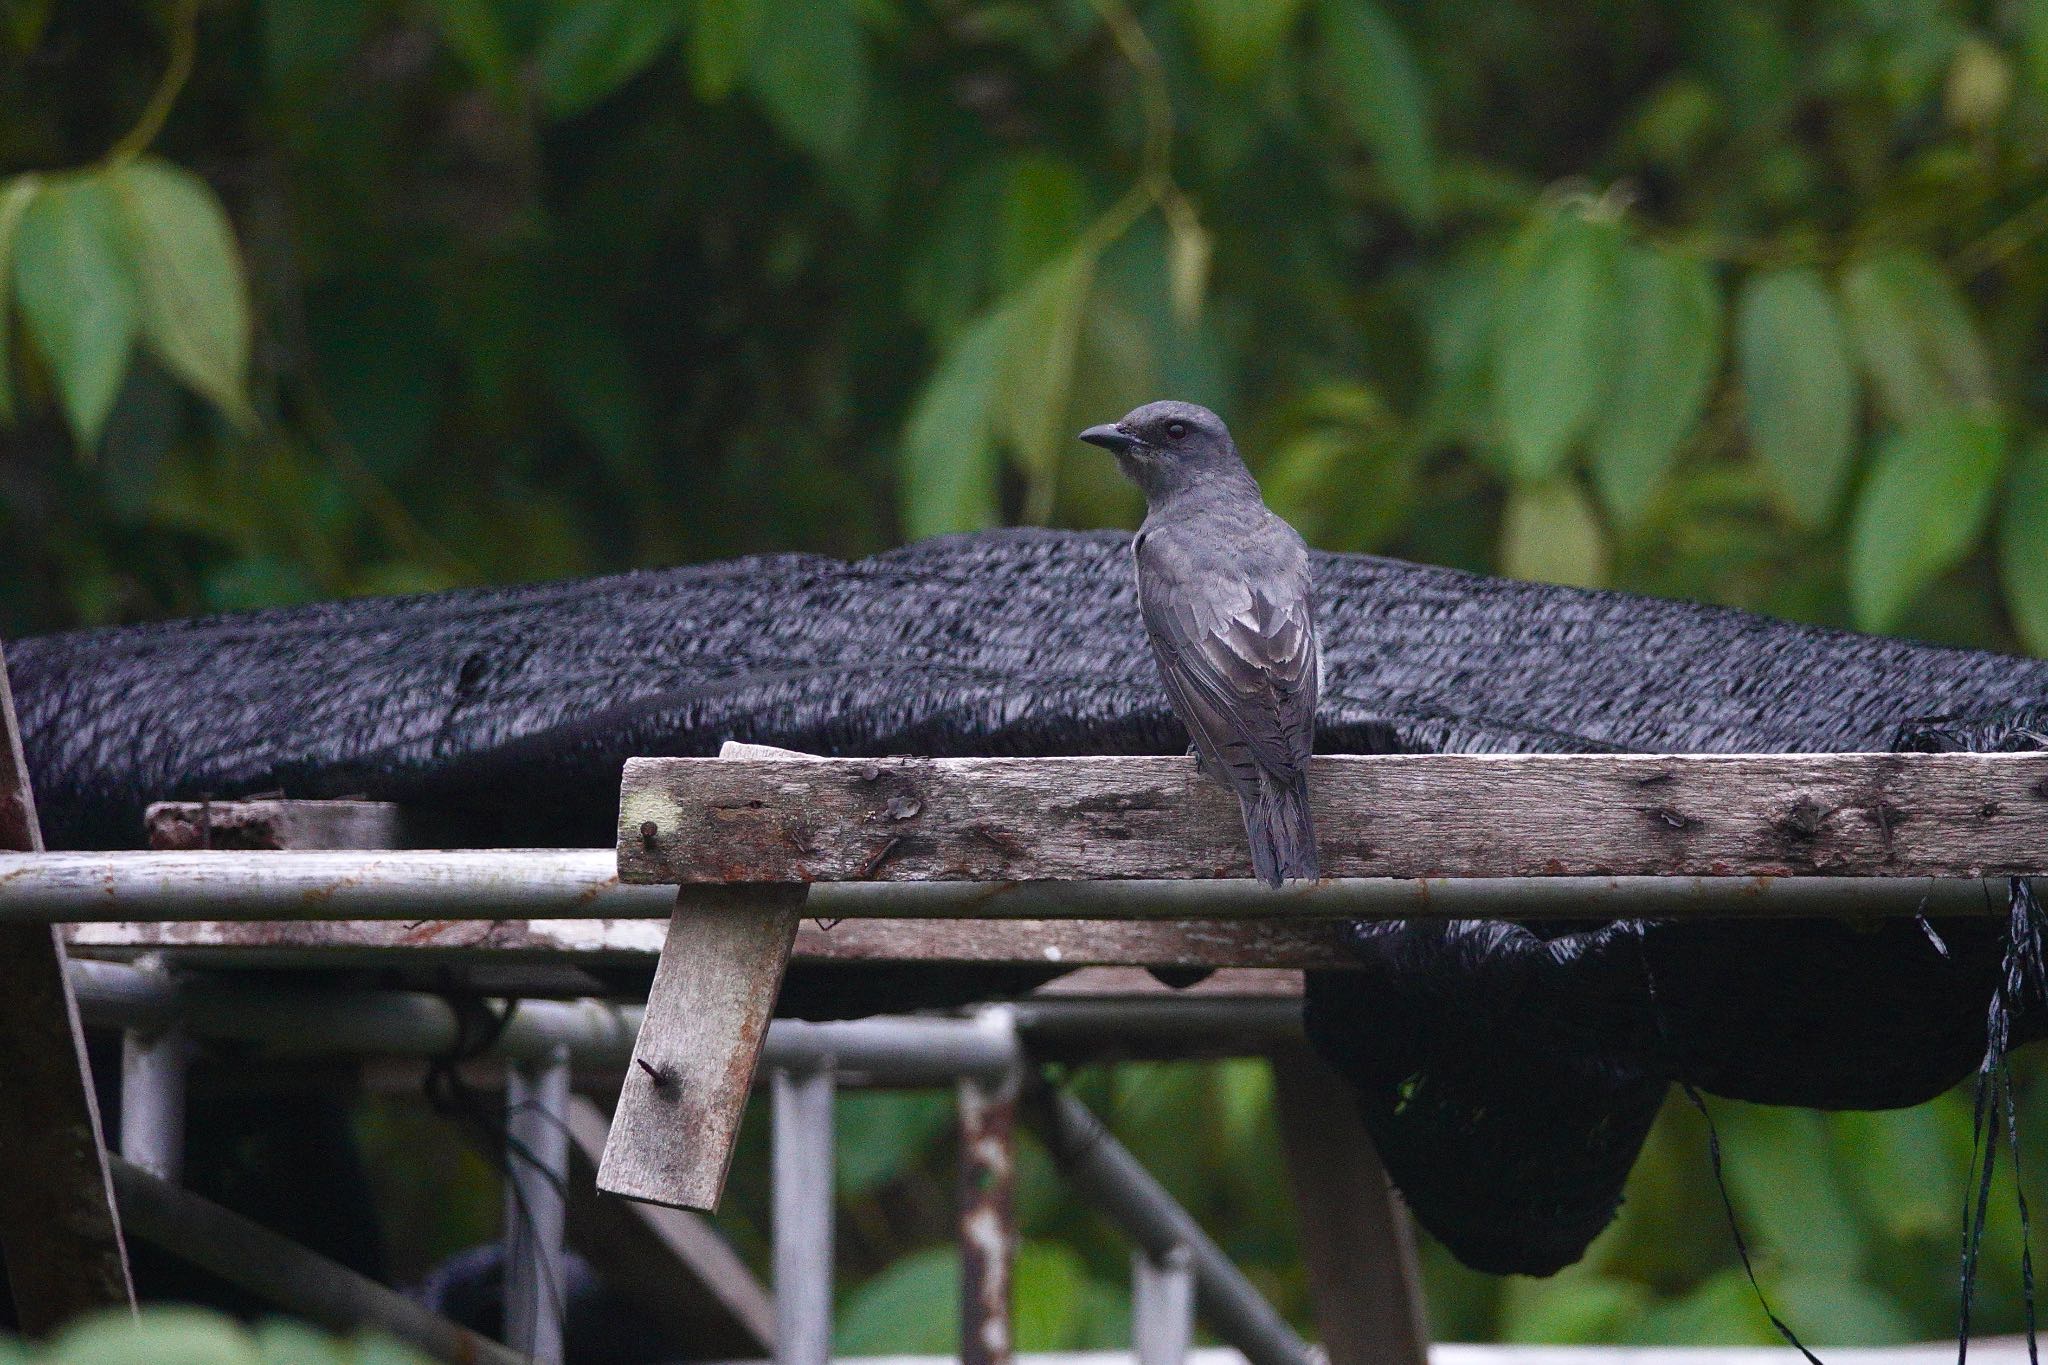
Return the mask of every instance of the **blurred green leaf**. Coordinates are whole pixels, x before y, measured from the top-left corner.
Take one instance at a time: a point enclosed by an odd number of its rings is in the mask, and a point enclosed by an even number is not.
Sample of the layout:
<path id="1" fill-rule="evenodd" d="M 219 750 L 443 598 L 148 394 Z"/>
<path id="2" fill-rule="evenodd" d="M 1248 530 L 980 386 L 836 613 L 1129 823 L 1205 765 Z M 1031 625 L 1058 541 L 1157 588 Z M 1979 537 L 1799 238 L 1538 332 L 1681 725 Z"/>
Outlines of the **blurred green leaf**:
<path id="1" fill-rule="evenodd" d="M 1862 629 L 1883 631 L 1895 623 L 1917 593 L 1960 561 L 1981 535 L 2006 458 L 2007 438 L 2002 423 L 1980 415 L 1946 411 L 1893 433 L 1879 446 L 1870 475 L 1859 496 L 1849 533 L 1849 584 L 1856 621 Z"/>
<path id="2" fill-rule="evenodd" d="M 1270 68 L 1288 38 L 1302 7 L 1302 0 L 1179 0 L 1178 10 L 1191 31 L 1203 65 L 1222 83 L 1243 84 Z"/>
<path id="3" fill-rule="evenodd" d="M 0 421 L 13 421 L 15 416 L 13 365 L 10 337 L 13 289 L 13 260 L 16 236 L 22 217 L 40 187 L 40 179 L 31 173 L 12 178 L 0 186 Z"/>
<path id="4" fill-rule="evenodd" d="M 1582 1263 L 1549 1278 L 1512 1277 L 1507 1283 L 1502 1301 L 1498 1339 L 1503 1342 L 1536 1345 L 1592 1344 L 1608 1342 L 1643 1309 L 1651 1295 L 1643 1285 L 1586 1271 Z"/>
<path id="5" fill-rule="evenodd" d="M 263 1358 L 246 1332 L 231 1319 L 209 1310 L 179 1307 L 153 1307 L 138 1316 L 121 1310 L 96 1314 L 64 1329 L 45 1353 L 51 1365 L 134 1365 L 145 1361 L 152 1365 L 264 1365 Z"/>
<path id="6" fill-rule="evenodd" d="M 1562 470 L 1572 447 L 1586 431 L 1612 378 L 1611 362 L 1615 346 L 1615 243 L 1613 230 L 1567 211 L 1538 219 L 1516 244 L 1500 286 L 1493 341 L 1491 392 L 1494 419 L 1516 480 L 1538 484 Z"/>
<path id="7" fill-rule="evenodd" d="M 1625 527 L 1638 523 L 1682 443 L 1699 422 L 1718 367 L 1722 303 L 1709 269 L 1698 258 L 1633 246 L 1620 254 L 1617 320 L 1625 342 L 1618 349 L 1613 387 L 1595 420 L 1590 445 L 1595 486 L 1610 513 Z"/>
<path id="8" fill-rule="evenodd" d="M 700 98 L 715 102 L 730 94 L 748 68 L 766 10 L 766 0 L 698 0 L 689 39 L 689 62 L 694 88 Z"/>
<path id="9" fill-rule="evenodd" d="M 958 1251 L 949 1245 L 922 1250 L 898 1259 L 866 1281 L 839 1306 L 831 1340 L 835 1357 L 905 1354 L 951 1355 L 957 1352 L 960 1281 Z"/>
<path id="10" fill-rule="evenodd" d="M 1376 158 L 1378 167 L 1404 214 L 1414 223 L 1427 225 L 1436 219 L 1435 157 L 1432 150 L 1428 104 L 1420 69 L 1405 37 L 1373 0 L 1318 0 L 1317 19 L 1328 73 L 1340 117 Z"/>
<path id="11" fill-rule="evenodd" d="M 1059 455 L 1073 437 L 1066 419 L 1084 307 L 1092 287 L 1097 259 L 1093 245 L 1085 242 L 1044 267 L 1002 307 L 1010 320 L 996 387 L 995 431 L 1008 442 L 1027 478 L 1025 520 L 1043 523 L 1052 510 Z"/>
<path id="12" fill-rule="evenodd" d="M 681 28 L 686 17 L 685 0 L 580 0 L 556 9 L 535 56 L 541 89 L 552 112 L 571 115 L 590 107 L 646 68 L 662 53 Z"/>
<path id="13" fill-rule="evenodd" d="M 126 369 L 140 318 L 135 278 L 122 235 L 114 193 L 100 174 L 75 174 L 48 178 L 22 214 L 14 245 L 14 282 L 28 333 L 54 374 L 74 436 L 83 452 L 94 450 Z"/>
<path id="14" fill-rule="evenodd" d="M 978 529 L 997 522 L 997 456 L 993 441 L 993 411 L 999 367 L 1009 342 L 1011 319 L 1003 310 L 991 310 L 956 341 L 914 402 L 905 429 L 899 462 L 900 504 L 906 533 L 913 539 L 949 532 Z"/>
<path id="15" fill-rule="evenodd" d="M 518 61 L 494 0 L 432 0 L 444 39 L 475 80 L 508 107 L 518 104 L 521 84 Z"/>
<path id="16" fill-rule="evenodd" d="M 754 37 L 746 80 L 767 116 L 791 142 L 820 159 L 833 160 L 849 154 L 862 119 L 871 79 L 865 41 L 847 0 L 766 0 L 765 12 Z"/>
<path id="17" fill-rule="evenodd" d="M 1608 571 L 1605 537 L 1591 503 L 1575 482 L 1566 479 L 1543 484 L 1517 485 L 1509 495 L 1501 535 L 1501 572 L 1514 578 L 1584 587 L 1603 586 Z"/>
<path id="18" fill-rule="evenodd" d="M 143 157 L 115 166 L 106 175 L 119 209 L 139 294 L 143 338 L 169 371 L 207 397 L 238 426 L 251 427 L 255 420 L 246 392 L 250 339 L 250 313 L 240 256 L 228 218 L 210 187 L 193 174 L 155 158 Z"/>
<path id="19" fill-rule="evenodd" d="M 1939 265 L 1914 249 L 1893 249 L 1857 257 L 1844 272 L 1841 288 L 1851 332 L 1878 399 L 1891 419 L 1902 424 L 1920 421 L 1947 407 L 1990 408 L 1995 400 L 1989 357 L 1961 294 Z"/>
<path id="20" fill-rule="evenodd" d="M 1653 1303 L 1630 1320 L 1620 1340 L 1633 1345 L 1748 1345 L 1778 1347 L 1783 1344 L 1756 1301 L 1756 1294 L 1739 1267 L 1730 1267 L 1677 1294 Z"/>
<path id="21" fill-rule="evenodd" d="M 1832 518 L 1848 476 L 1856 428 L 1857 388 L 1840 314 L 1818 273 L 1803 266 L 1752 275 L 1745 283 L 1738 304 L 1736 347 L 1750 440 L 1770 477 L 1781 504 L 1803 525 L 1817 528 Z"/>
<path id="22" fill-rule="evenodd" d="M 952 1095 L 881 1090 L 846 1090 L 839 1093 L 835 1110 L 837 1187 L 845 1197 L 867 1194 L 911 1170 L 922 1155 L 955 1124 L 956 1106 Z"/>
<path id="23" fill-rule="evenodd" d="M 2048 655 L 2048 436 L 2036 435 L 2017 456 L 2008 485 L 1999 537 L 1999 560 L 2006 599 L 2021 640 L 2032 653 Z"/>
<path id="24" fill-rule="evenodd" d="M 1089 1278 L 1080 1257 L 1069 1247 L 1031 1240 L 1019 1247 L 1014 1269 L 1013 1292 L 1013 1332 L 1016 1351 L 1060 1351 L 1074 1348 L 1084 1325 L 1081 1315 L 1083 1292 Z"/>

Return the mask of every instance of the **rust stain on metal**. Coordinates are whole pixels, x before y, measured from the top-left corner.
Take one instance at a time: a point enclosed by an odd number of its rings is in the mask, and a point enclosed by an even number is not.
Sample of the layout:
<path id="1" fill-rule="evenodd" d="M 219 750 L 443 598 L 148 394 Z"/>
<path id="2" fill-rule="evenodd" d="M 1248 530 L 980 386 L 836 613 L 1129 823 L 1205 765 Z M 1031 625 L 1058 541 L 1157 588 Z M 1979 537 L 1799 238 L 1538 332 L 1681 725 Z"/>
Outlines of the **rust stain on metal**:
<path id="1" fill-rule="evenodd" d="M 959 1241 L 961 1253 L 961 1358 L 964 1365 L 1009 1365 L 1015 1348 L 1011 1323 L 1012 1280 L 1018 1238 L 1014 1214 L 1016 1092 L 1012 1083 L 993 1088 L 969 1080 L 959 1090 L 960 1181 L 959 1186 Z"/>
<path id="2" fill-rule="evenodd" d="M 857 879 L 865 880 L 873 877 L 883 864 L 895 851 L 902 841 L 902 836 L 892 835 L 873 853 L 868 857 L 858 870 Z"/>

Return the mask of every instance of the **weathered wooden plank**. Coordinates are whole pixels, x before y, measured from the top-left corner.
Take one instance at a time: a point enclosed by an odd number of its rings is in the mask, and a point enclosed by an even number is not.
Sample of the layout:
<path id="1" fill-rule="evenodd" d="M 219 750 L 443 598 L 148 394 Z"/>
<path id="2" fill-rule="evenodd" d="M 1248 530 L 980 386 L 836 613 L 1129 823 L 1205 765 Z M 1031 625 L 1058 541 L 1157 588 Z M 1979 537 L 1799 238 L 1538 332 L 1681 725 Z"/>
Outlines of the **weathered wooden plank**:
<path id="1" fill-rule="evenodd" d="M 65 966 L 65 950 L 60 931 L 46 924 L 0 924 L 0 1102 L 0 1248 L 21 1332 L 42 1337 L 79 1313 L 112 1305 L 133 1305 L 134 1297 L 80 1022 Z M 4 652 L 0 652 L 0 849 L 39 855 L 41 838 L 6 670 Z"/>
<path id="2" fill-rule="evenodd" d="M 610 1122 L 590 1099 L 571 1096 L 567 1123 L 573 1144 L 568 1197 L 569 1241 L 590 1260 L 604 1281 L 657 1322 L 685 1359 L 732 1360 L 764 1358 L 773 1351 L 774 1314 L 770 1295 L 716 1230 L 702 1216 L 681 1210 L 599 1196 L 593 1183 Z"/>
<path id="3" fill-rule="evenodd" d="M 157 850 L 397 849 L 405 846 L 402 808 L 392 803 L 350 799 L 310 800 L 276 798 L 215 802 L 163 802 L 152 804 L 144 814 L 147 846 Z"/>
<path id="4" fill-rule="evenodd" d="M 1303 1260 L 1308 1276 L 1315 1318 L 1329 1365 L 1429 1365 L 1427 1321 L 1410 1215 L 1392 1189 L 1350 1089 L 1303 1043 L 1277 1049 L 1272 1057 L 1277 1111 L 1300 1228 Z"/>
<path id="5" fill-rule="evenodd" d="M 1312 803 L 1326 877 L 1774 876 L 1975 877 L 2042 873 L 2048 857 L 2048 753 L 1949 754 L 1890 753 L 1793 755 L 1411 755 L 1318 757 L 1310 768 Z M 1250 870 L 1236 801 L 1182 757 L 706 761 L 674 758 L 629 760 L 622 784 L 620 870 L 625 882 L 998 881 L 1245 877 Z"/>
<path id="6" fill-rule="evenodd" d="M 598 1179 L 600 1190 L 669 1206 L 715 1212 L 759 1055 L 803 905 L 803 887 L 734 890 L 694 889 L 680 896 L 651 989 L 632 1065 L 626 1069 Z"/>

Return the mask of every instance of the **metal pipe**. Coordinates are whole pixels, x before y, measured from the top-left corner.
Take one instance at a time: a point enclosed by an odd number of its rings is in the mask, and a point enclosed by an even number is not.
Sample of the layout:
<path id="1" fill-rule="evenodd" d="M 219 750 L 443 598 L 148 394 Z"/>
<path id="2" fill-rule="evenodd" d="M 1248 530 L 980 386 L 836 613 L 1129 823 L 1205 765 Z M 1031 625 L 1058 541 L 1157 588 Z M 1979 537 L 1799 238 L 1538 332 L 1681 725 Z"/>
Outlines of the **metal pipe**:
<path id="1" fill-rule="evenodd" d="M 1175 919 L 1597 918 L 1975 915 L 2004 897 L 2003 881 L 1865 877 L 1562 877 L 1471 879 L 1346 879 L 1275 890 L 1244 880 L 1159 880 L 993 883 L 816 883 L 806 913 L 818 918 Z M 0 922 L 238 921 L 665 918 L 675 905 L 675 887 L 619 884 L 612 850 L 580 850 L 0 853 Z"/>
<path id="2" fill-rule="evenodd" d="M 829 1066 L 848 1081 L 889 1085 L 949 1084 L 964 1075 L 998 1079 L 1023 1062 L 1025 1044 L 1061 1052 L 1085 1044 L 1214 1047 L 1249 1056 L 1299 1037 L 1299 1006 L 1288 999 L 1215 1000 L 1195 997 L 1166 1000 L 1037 1000 L 963 1019 L 935 1017 L 876 1018 L 818 1023 L 785 1019 L 772 1022 L 761 1066 L 802 1070 Z M 79 961 L 70 968 L 82 1015 L 92 1026 L 159 1030 L 180 1022 L 191 1037 L 258 1044 L 275 1055 L 378 1055 L 427 1057 L 448 1055 L 463 1039 L 457 1010 L 443 997 L 420 992 L 287 990 L 250 984 L 197 982 L 116 963 Z M 628 1067 L 644 1009 L 594 1000 L 519 1002 L 487 1055 L 515 1062 L 543 1061 L 556 1047 L 565 1047 L 576 1066 Z"/>
<path id="3" fill-rule="evenodd" d="M 1310 1365 L 1318 1358 L 1189 1215 L 1091 1112 L 1069 1093 L 1031 1084 L 1024 1092 L 1023 1112 L 1065 1177 L 1145 1253 L 1161 1259 L 1184 1247 L 1193 1268 L 1200 1313 L 1219 1337 L 1242 1352 L 1252 1365 Z"/>
<path id="4" fill-rule="evenodd" d="M 772 1072 L 773 1126 L 772 1216 L 776 1365 L 831 1365 L 834 1225 L 834 1075 L 828 1068 L 799 1072 L 780 1068 Z"/>
<path id="5" fill-rule="evenodd" d="M 1160 1259 L 1141 1249 L 1132 1252 L 1132 1344 L 1136 1365 L 1184 1365 L 1193 1340 L 1195 1285 L 1190 1253 L 1185 1246 L 1176 1246 Z"/>
<path id="6" fill-rule="evenodd" d="M 528 1358 L 424 1309 L 404 1296 L 246 1218 L 115 1158 L 109 1164 L 124 1224 L 136 1235 L 276 1306 L 331 1330 L 355 1332 L 367 1327 L 382 1330 L 442 1361 L 479 1365 L 528 1365 Z"/>
<path id="7" fill-rule="evenodd" d="M 120 1151 L 123 1158 L 153 1175 L 176 1184 L 182 1180 L 186 1110 L 186 1076 L 190 1045 L 184 1025 L 173 1021 L 165 1026 L 128 1029 L 123 1033 L 119 1120 Z"/>
<path id="8" fill-rule="evenodd" d="M 542 1060 L 518 1063 L 508 1068 L 506 1080 L 506 1158 L 505 1257 L 503 1292 L 507 1345 L 532 1357 L 537 1365 L 559 1365 L 563 1358 L 563 1321 L 566 1309 L 565 1204 L 568 1174 L 570 1063 L 568 1046 L 557 1043 Z"/>

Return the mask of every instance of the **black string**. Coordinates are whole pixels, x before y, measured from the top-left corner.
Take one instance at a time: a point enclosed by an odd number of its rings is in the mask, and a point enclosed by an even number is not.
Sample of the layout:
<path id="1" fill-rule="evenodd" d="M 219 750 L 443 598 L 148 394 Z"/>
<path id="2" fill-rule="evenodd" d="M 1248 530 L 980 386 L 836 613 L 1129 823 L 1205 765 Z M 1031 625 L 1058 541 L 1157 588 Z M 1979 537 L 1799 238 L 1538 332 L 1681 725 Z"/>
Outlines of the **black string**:
<path id="1" fill-rule="evenodd" d="M 495 1048 L 518 1008 L 518 1000 L 507 1001 L 501 1009 L 494 1009 L 486 997 L 445 982 L 440 993 L 456 1018 L 456 1039 L 447 1052 L 429 1059 L 422 1086 L 431 1108 L 464 1129 L 506 1186 L 518 1221 L 531 1245 L 539 1245 L 539 1231 L 536 1217 L 513 1170 L 513 1161 L 522 1162 L 543 1179 L 566 1201 L 566 1180 L 550 1170 L 525 1143 L 512 1136 L 505 1121 L 511 1111 L 490 1105 L 462 1076 L 460 1068 Z M 565 1290 L 541 1261 L 547 1306 L 557 1322 L 565 1320 Z M 501 1273 L 501 1304 L 506 1302 L 510 1287 Z M 546 1117 L 566 1133 L 568 1126 L 552 1114 Z M 547 1112 L 528 1105 L 518 1106 L 519 1112 Z"/>
<path id="2" fill-rule="evenodd" d="M 2006 942 L 2000 970 L 1986 1013 L 1986 1049 L 1978 1073 L 1973 1107 L 1971 1172 L 1977 1177 L 1974 1205 L 1966 1189 L 1963 1245 L 1959 1272 L 1958 1365 L 1966 1363 L 1981 1250 L 2002 1122 L 2012 1157 L 2016 1202 L 2020 1222 L 2022 1287 L 2030 1365 L 2039 1365 L 2030 1211 L 2024 1194 L 2013 1077 L 2010 1062 L 2011 1025 L 2015 1010 L 2048 996 L 2048 962 L 2044 962 L 2042 911 L 2029 881 L 2021 877 L 2009 880 Z"/>
<path id="3" fill-rule="evenodd" d="M 1794 1332 L 1774 1311 L 1757 1278 L 1750 1253 L 1734 1210 L 1724 1175 L 1721 1144 L 1713 1118 L 1698 1091 L 1689 1083 L 1680 1082 L 1682 1091 L 1706 1122 L 1710 1167 L 1740 1261 L 1765 1316 L 1787 1343 L 1800 1351 L 1810 1365 L 1823 1365 L 1816 1355 L 1803 1344 Z"/>

